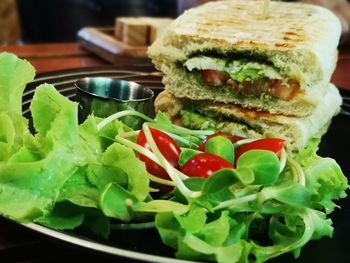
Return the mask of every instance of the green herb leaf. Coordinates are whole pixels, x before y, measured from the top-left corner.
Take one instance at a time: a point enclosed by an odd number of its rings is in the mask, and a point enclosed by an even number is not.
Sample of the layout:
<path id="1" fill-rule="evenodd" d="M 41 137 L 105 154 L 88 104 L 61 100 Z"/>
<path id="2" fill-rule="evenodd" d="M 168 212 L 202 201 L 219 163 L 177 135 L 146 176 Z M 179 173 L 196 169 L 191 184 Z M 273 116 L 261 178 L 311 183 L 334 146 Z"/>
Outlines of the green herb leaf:
<path id="1" fill-rule="evenodd" d="M 190 158 L 191 158 L 201 152 L 193 149 L 186 148 L 182 148 L 181 151 L 179 158 L 179 160 L 178 162 L 181 168 Z"/>
<path id="2" fill-rule="evenodd" d="M 284 183 L 280 185 L 270 186 L 271 187 L 266 187 L 258 194 L 258 198 L 259 202 L 264 203 L 265 201 L 273 199 L 293 206 L 309 207 L 311 205 L 310 200 L 311 202 L 310 194 L 306 188 L 297 183 L 293 182 L 287 182 L 289 183 Z"/>
<path id="3" fill-rule="evenodd" d="M 237 161 L 237 169 L 248 168 L 254 172 L 255 181 L 254 182 L 255 184 L 268 185 L 272 185 L 277 181 L 279 177 L 279 173 L 280 165 L 278 157 L 273 152 L 264 150 L 253 150 L 249 151 L 240 156 L 240 157 Z"/>
<path id="4" fill-rule="evenodd" d="M 229 235 L 230 231 L 230 219 L 228 215 L 228 211 L 224 211 L 226 212 L 221 213 L 221 215 L 218 219 L 208 223 L 202 228 L 199 235 L 201 239 L 202 239 L 209 244 L 216 247 L 222 246 L 226 240 Z"/>
<path id="5" fill-rule="evenodd" d="M 178 243 L 181 238 L 180 228 L 180 224 L 172 212 L 167 212 L 169 213 L 158 213 L 155 218 L 155 224 L 157 229 L 164 244 L 173 248 L 176 249 L 178 245 Z"/>
<path id="6" fill-rule="evenodd" d="M 216 136 L 211 138 L 207 141 L 207 142 L 205 146 L 205 152 L 208 152 L 219 156 L 223 158 L 229 162 L 233 164 L 234 160 L 234 148 L 232 142 L 227 138 L 223 136 Z"/>
<path id="7" fill-rule="evenodd" d="M 124 146 L 118 143 L 113 143 L 106 151 L 104 155 L 104 162 L 107 164 L 113 164 L 113 166 L 118 167 L 124 171 L 128 176 L 128 185 L 127 190 L 140 200 L 144 200 L 148 196 L 149 190 L 149 181 L 148 174 L 145 167 L 144 163 L 139 160 L 131 149 Z"/>
<path id="8" fill-rule="evenodd" d="M 132 194 L 123 188 L 116 184 L 110 182 L 105 188 L 101 195 L 100 204 L 101 209 L 106 216 L 113 217 L 126 222 L 130 221 L 133 217 L 132 210 L 132 206 L 139 202 L 137 198 Z"/>
<path id="9" fill-rule="evenodd" d="M 243 252 L 246 244 L 244 241 L 242 241 L 226 247 L 222 246 L 218 247 L 213 246 L 207 243 L 194 235 L 187 233 L 183 238 L 180 243 L 178 252 L 176 254 L 178 257 L 192 260 L 196 259 L 203 260 L 211 260 L 223 263 L 232 263 L 239 262 Z"/>
<path id="10" fill-rule="evenodd" d="M 202 191 L 203 195 L 214 193 L 218 191 L 220 191 L 225 188 L 229 188 L 232 185 L 240 181 L 236 178 L 240 178 L 237 171 L 233 169 L 222 169 L 214 173 L 206 180 L 205 181 L 202 187 Z"/>
<path id="11" fill-rule="evenodd" d="M 146 203 L 140 203 L 133 207 L 134 212 L 148 212 L 155 213 L 172 212 L 176 214 L 181 214 L 186 213 L 189 209 L 187 205 L 180 204 L 180 203 L 168 200 L 153 200 Z"/>
<path id="12" fill-rule="evenodd" d="M 183 181 L 186 187 L 192 191 L 200 191 L 205 181 L 205 179 L 204 178 L 196 177 L 191 177 L 193 178 L 188 178 Z M 175 187 L 174 192 L 174 198 L 177 202 L 185 204 L 188 204 L 188 201 L 185 196 L 181 193 L 177 187 Z"/>
<path id="13" fill-rule="evenodd" d="M 61 188 L 56 202 L 68 201 L 76 205 L 81 207 L 85 207 L 98 208 L 99 206 L 99 200 L 100 192 L 98 188 L 91 184 L 88 180 L 86 176 L 86 167 L 81 167 L 74 172 L 65 183 Z"/>
<path id="14" fill-rule="evenodd" d="M 39 223 L 58 230 L 71 229 L 73 229 L 82 224 L 84 219 L 84 214 L 79 206 L 75 206 L 72 204 L 68 202 L 61 202 L 63 203 L 58 203 L 54 208 L 51 214 L 45 217 L 40 218 L 40 219 L 36 221 L 39 222 Z"/>
<path id="15" fill-rule="evenodd" d="M 206 209 L 202 207 L 196 205 L 192 205 L 190 210 L 186 214 L 178 215 L 174 213 L 175 218 L 177 219 L 181 227 L 187 231 L 191 233 L 197 233 L 201 231 L 205 224 L 207 219 L 206 213 Z"/>

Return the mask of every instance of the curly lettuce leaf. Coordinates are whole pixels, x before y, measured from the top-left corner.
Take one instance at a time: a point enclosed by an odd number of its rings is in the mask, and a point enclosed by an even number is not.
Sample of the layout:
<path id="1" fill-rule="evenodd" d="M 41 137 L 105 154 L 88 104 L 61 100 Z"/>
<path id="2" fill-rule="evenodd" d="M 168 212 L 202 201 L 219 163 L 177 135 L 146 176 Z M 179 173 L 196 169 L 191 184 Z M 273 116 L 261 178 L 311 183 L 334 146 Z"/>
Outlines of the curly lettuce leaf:
<path id="1" fill-rule="evenodd" d="M 76 121 L 77 108 L 76 104 L 63 97 L 50 85 L 43 85 L 38 88 L 33 98 L 32 106 L 33 110 L 33 117 L 36 118 L 36 126 L 38 133 L 33 137 L 26 137 L 22 135 L 26 139 L 20 149 L 11 156 L 8 161 L 0 164 L 0 186 L 1 190 L 0 201 L 0 213 L 17 220 L 27 221 L 49 214 L 59 194 L 60 189 L 77 168 L 75 164 L 77 160 L 74 149 L 77 144 L 77 137 L 73 134 L 77 132 L 77 125 L 70 125 Z M 51 102 L 52 107 L 46 107 L 45 115 L 39 112 L 42 108 L 40 106 L 43 102 L 45 97 L 49 97 Z M 57 108 L 63 108 L 59 111 L 56 111 Z M 45 116 L 53 116 L 48 118 Z M 69 140 L 70 137 L 74 139 Z"/>
<path id="2" fill-rule="evenodd" d="M 84 219 L 84 214 L 81 208 L 74 205 L 68 202 L 61 202 L 63 203 L 58 203 L 55 207 L 55 208 L 49 216 L 38 218 L 40 219 L 36 221 L 39 222 L 39 223 L 50 227 L 54 226 L 54 228 L 60 230 L 69 229 L 73 229 L 82 224 Z"/>
<path id="3" fill-rule="evenodd" d="M 6 162 L 0 163 L 0 213 L 10 218 L 21 221 L 31 221 L 40 218 L 42 222 L 50 222 L 54 224 L 55 220 L 46 220 L 59 202 L 69 202 L 81 207 L 100 208 L 100 200 L 106 184 L 115 183 L 127 189 L 139 199 L 144 200 L 148 194 L 149 183 L 148 176 L 143 163 L 139 161 L 131 149 L 116 143 L 111 144 L 104 152 L 96 126 L 97 121 L 92 117 L 80 126 L 78 125 L 77 103 L 71 101 L 60 94 L 52 85 L 44 84 L 36 89 L 30 108 L 32 113 L 33 123 L 36 132 L 33 136 L 28 132 L 22 133 L 22 143 L 17 151 L 10 156 Z M 12 129 L 10 124 L 4 133 L 6 141 L 11 143 L 15 140 L 11 134 Z M 11 121 L 7 115 L 0 115 L 3 123 Z"/>
<path id="4" fill-rule="evenodd" d="M 346 191 L 348 188 L 348 180 L 343 174 L 341 169 L 334 159 L 328 158 L 316 158 L 313 162 L 305 168 L 306 186 L 311 194 L 312 201 L 316 208 L 324 208 L 328 214 L 333 211 L 336 206 L 336 204 L 332 201 L 347 197 Z"/>
<path id="5" fill-rule="evenodd" d="M 3 112 L 4 113 L 0 113 L 0 128 L 1 126 L 0 133 L 0 150 L 1 148 L 0 155 L 0 162 L 2 161 L 6 161 L 11 155 L 15 150 L 15 140 L 16 132 L 13 121 L 12 120 L 8 114 Z"/>
<path id="6" fill-rule="evenodd" d="M 49 84 L 44 84 L 37 87 L 30 107 L 32 115 L 34 127 L 37 133 L 36 137 L 39 141 L 42 137 L 46 142 L 43 146 L 45 147 L 49 140 L 54 144 L 66 147 L 68 149 L 74 149 L 77 145 L 79 140 L 78 129 L 78 104 L 59 94 L 53 86 Z"/>
<path id="7" fill-rule="evenodd" d="M 35 70 L 28 61 L 18 59 L 15 55 L 8 53 L 1 53 L 0 56 L 0 132 L 0 148 L 1 146 L 0 162 L 5 161 L 15 152 L 21 147 L 23 137 L 24 133 L 28 132 L 27 125 L 28 127 L 28 122 L 22 115 L 22 95 L 27 83 L 33 80 L 35 74 Z"/>
<path id="8" fill-rule="evenodd" d="M 27 83 L 33 80 L 35 75 L 35 69 L 28 61 L 19 59 L 15 55 L 8 53 L 1 53 L 0 56 L 0 112 L 8 112 L 13 120 L 18 119 L 22 119 L 22 95 Z"/>
<path id="9" fill-rule="evenodd" d="M 333 201 L 341 198 L 345 198 L 347 195 L 346 191 L 349 189 L 348 180 L 335 160 L 327 157 L 321 157 L 317 155 L 318 146 L 320 142 L 320 138 L 315 138 L 309 141 L 308 146 L 295 157 L 297 162 L 300 164 L 304 171 L 306 182 L 306 187 L 310 193 L 313 206 L 318 209 L 324 209 L 328 213 L 332 212 L 337 205 Z"/>
<path id="10" fill-rule="evenodd" d="M 149 190 L 148 186 L 149 182 L 148 174 L 145 167 L 145 164 L 138 159 L 132 149 L 118 143 L 114 143 L 107 149 L 104 155 L 104 163 L 107 165 L 112 165 L 121 169 L 128 175 L 128 185 L 126 189 L 140 200 L 144 200 L 148 196 Z"/>

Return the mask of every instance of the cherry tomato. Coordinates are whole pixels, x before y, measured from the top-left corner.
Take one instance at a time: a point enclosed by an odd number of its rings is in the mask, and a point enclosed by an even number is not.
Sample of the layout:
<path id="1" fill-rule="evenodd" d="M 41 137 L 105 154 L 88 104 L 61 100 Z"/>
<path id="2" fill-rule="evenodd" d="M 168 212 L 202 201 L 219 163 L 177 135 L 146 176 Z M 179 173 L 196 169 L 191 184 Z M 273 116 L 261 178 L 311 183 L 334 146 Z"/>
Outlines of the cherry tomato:
<path id="1" fill-rule="evenodd" d="M 161 131 L 156 129 L 150 128 L 151 133 L 154 140 L 157 146 L 162 154 L 171 165 L 176 168 L 179 169 L 178 161 L 181 151 L 180 147 L 177 144 L 170 136 Z M 153 175 L 157 176 L 164 179 L 170 179 L 165 169 L 160 166 L 145 156 L 138 153 L 137 155 L 139 159 L 145 163 L 147 171 Z M 143 129 L 139 133 L 137 140 L 137 143 L 145 148 L 150 150 L 150 147 L 147 141 Z"/>
<path id="2" fill-rule="evenodd" d="M 229 78 L 229 76 L 226 72 L 222 71 L 208 69 L 206 70 L 202 70 L 201 73 L 202 79 L 205 84 L 212 86 L 222 86 L 226 84 Z"/>
<path id="3" fill-rule="evenodd" d="M 185 174 L 190 177 L 199 177 L 206 178 L 217 171 L 228 168 L 234 168 L 232 164 L 226 160 L 216 155 L 209 153 L 199 153 L 191 158 L 185 163 L 181 169 L 181 171 Z"/>
<path id="4" fill-rule="evenodd" d="M 233 144 L 238 141 L 244 138 L 238 136 L 223 132 L 217 132 L 213 134 L 206 137 L 200 144 L 197 149 L 204 152 L 205 150 L 205 146 L 208 140 L 211 138 L 218 136 L 222 136 L 227 138 L 230 139 Z"/>
<path id="5" fill-rule="evenodd" d="M 261 150 L 268 150 L 273 152 L 279 155 L 284 146 L 285 142 L 285 140 L 277 138 L 263 138 L 265 139 L 260 139 L 247 144 L 245 144 L 239 147 L 236 151 L 235 156 L 235 160 L 237 161 L 240 156 L 244 153 L 250 150 L 258 149 Z"/>

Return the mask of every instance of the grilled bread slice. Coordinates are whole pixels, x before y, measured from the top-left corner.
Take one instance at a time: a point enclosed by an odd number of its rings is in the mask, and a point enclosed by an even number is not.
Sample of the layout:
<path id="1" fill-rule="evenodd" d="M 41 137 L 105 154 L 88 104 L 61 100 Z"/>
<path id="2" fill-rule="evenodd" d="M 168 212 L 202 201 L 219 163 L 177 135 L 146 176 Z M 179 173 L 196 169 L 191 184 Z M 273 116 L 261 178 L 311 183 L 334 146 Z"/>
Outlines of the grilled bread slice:
<path id="1" fill-rule="evenodd" d="M 330 11 L 322 7 L 300 3 L 271 2 L 268 17 L 263 17 L 262 10 L 263 1 L 249 0 L 231 0 L 229 1 L 215 1 L 189 10 L 175 20 L 163 35 L 149 48 L 148 53 L 156 67 L 165 74 L 164 80 L 165 88 L 176 97 L 187 98 L 194 100 L 206 100 L 212 97 L 215 102 L 240 104 L 245 107 L 256 108 L 273 113 L 302 117 L 309 116 L 327 91 L 329 81 L 336 65 L 337 55 L 337 47 L 341 31 L 341 26 L 338 18 Z M 226 78 L 222 79 L 214 75 L 214 80 L 202 75 L 208 71 L 223 73 Z"/>

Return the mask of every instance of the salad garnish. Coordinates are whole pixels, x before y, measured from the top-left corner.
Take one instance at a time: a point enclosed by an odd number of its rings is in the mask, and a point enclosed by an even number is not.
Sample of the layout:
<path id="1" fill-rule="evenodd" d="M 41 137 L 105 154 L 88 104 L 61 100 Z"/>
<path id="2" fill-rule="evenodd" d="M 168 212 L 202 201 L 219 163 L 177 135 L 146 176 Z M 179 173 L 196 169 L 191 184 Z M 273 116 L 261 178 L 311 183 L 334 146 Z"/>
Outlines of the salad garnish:
<path id="1" fill-rule="evenodd" d="M 301 249 L 307 242 L 326 236 L 332 236 L 333 230 L 330 214 L 337 206 L 335 201 L 346 196 L 349 182 L 334 159 L 317 156 L 318 140 L 312 140 L 307 148 L 300 152 L 298 156 L 290 156 L 281 138 L 244 138 L 208 130 L 191 130 L 173 124 L 168 117 L 161 112 L 153 119 L 134 111 L 119 112 L 104 119 L 91 115 L 82 123 L 78 123 L 78 104 L 64 97 L 52 85 L 46 84 L 37 87 L 30 107 L 34 133 L 30 132 L 28 121 L 21 113 L 22 95 L 26 84 L 34 78 L 34 70 L 30 63 L 4 52 L 0 57 L 0 75 L 0 161 L 0 214 L 20 222 L 34 222 L 55 229 L 63 230 L 86 229 L 107 240 L 115 229 L 145 229 L 154 227 L 165 245 L 172 247 L 177 258 L 223 262 L 247 262 L 253 259 L 259 263 L 288 252 L 297 257 L 301 254 Z M 134 131 L 120 121 L 121 116 L 138 116 L 145 121 L 140 131 Z"/>

